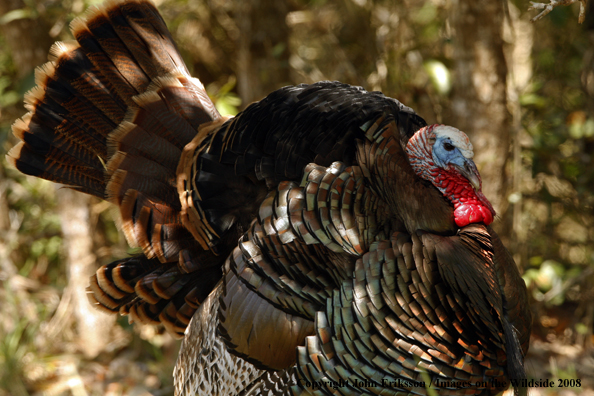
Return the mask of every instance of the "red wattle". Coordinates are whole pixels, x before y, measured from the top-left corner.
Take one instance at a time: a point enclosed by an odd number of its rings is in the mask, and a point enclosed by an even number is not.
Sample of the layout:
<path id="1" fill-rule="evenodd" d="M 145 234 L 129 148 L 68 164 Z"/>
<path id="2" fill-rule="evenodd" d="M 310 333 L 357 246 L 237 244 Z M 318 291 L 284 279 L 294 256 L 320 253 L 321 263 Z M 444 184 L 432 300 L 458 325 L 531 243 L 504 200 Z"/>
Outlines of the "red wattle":
<path id="1" fill-rule="evenodd" d="M 462 227 L 472 223 L 483 223 L 487 225 L 491 224 L 496 213 L 491 204 L 481 190 L 481 179 L 475 164 L 463 171 L 453 163 L 443 167 L 438 167 L 432 159 L 432 145 L 428 142 L 432 138 L 436 138 L 432 128 L 436 125 L 423 128 L 409 140 L 406 149 L 411 165 L 418 176 L 431 182 L 454 206 L 454 219 L 457 226 Z M 467 176 L 462 174 L 466 172 L 473 172 Z M 468 177 L 474 180 L 472 185 Z M 467 146 L 472 147 L 468 142 Z"/>
<path id="2" fill-rule="evenodd" d="M 487 225 L 491 224 L 493 220 L 493 216 L 490 210 L 483 205 L 475 204 L 460 204 L 455 208 L 454 215 L 455 222 L 458 227 L 463 227 L 469 224 L 474 223 L 482 222 Z"/>

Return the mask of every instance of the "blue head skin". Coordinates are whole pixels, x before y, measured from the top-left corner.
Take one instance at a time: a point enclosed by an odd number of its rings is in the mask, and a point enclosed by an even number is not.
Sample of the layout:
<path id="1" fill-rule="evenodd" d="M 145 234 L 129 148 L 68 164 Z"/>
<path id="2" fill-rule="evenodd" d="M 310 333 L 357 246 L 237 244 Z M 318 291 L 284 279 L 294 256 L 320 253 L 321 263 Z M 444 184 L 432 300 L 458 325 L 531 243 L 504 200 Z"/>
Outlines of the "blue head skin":
<path id="1" fill-rule="evenodd" d="M 454 219 L 457 226 L 463 227 L 471 223 L 483 222 L 487 225 L 491 223 L 496 214 L 492 206 L 481 190 L 481 179 L 473 159 L 473 147 L 469 140 L 467 135 L 455 128 L 443 125 L 430 125 L 419 130 L 410 138 L 406 148 L 410 163 L 417 175 L 422 178 L 431 182 L 454 206 Z"/>
<path id="2" fill-rule="evenodd" d="M 437 127 L 435 131 L 436 140 L 432 147 L 432 158 L 435 164 L 444 169 L 451 167 L 456 168 L 463 176 L 467 178 L 475 190 L 481 190 L 481 180 L 475 164 L 473 160 L 473 148 L 471 143 L 467 140 L 460 139 L 460 136 L 452 133 L 448 127 L 442 127 L 440 131 Z"/>

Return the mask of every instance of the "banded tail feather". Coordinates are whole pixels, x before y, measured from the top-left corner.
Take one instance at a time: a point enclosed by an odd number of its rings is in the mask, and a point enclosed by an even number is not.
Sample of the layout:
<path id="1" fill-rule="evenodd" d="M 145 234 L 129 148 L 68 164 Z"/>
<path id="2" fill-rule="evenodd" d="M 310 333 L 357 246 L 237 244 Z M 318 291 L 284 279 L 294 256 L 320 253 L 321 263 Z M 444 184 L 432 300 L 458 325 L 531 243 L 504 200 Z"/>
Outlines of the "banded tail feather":
<path id="1" fill-rule="evenodd" d="M 8 154 L 8 160 L 23 173 L 53 181 L 109 201 L 118 206 L 122 218 L 123 230 L 130 245 L 141 247 L 144 255 L 120 260 L 102 267 L 91 279 L 89 297 L 95 305 L 108 311 L 129 314 L 133 321 L 165 324 L 167 329 L 180 336 L 199 303 L 205 298 L 222 276 L 221 267 L 224 259 L 199 244 L 183 224 L 177 182 L 177 169 L 184 148 L 197 134 L 202 125 L 221 119 L 199 80 L 191 77 L 162 18 L 152 3 L 145 0 L 109 1 L 90 10 L 70 24 L 75 41 L 57 42 L 51 48 L 48 62 L 36 70 L 36 86 L 25 97 L 28 113 L 13 124 L 13 132 L 21 141 Z M 229 241 L 220 245 L 230 250 Z"/>
<path id="2" fill-rule="evenodd" d="M 87 288 L 87 294 L 90 304 L 108 313 L 119 313 L 123 315 L 129 315 L 130 321 L 148 324 L 162 324 L 174 336 L 178 338 L 183 337 L 185 329 L 196 310 L 220 280 L 221 270 L 217 265 L 186 273 L 175 263 L 165 265 L 155 258 L 151 259 L 141 255 L 118 260 L 99 268 L 96 273 L 90 279 L 90 284 Z"/>

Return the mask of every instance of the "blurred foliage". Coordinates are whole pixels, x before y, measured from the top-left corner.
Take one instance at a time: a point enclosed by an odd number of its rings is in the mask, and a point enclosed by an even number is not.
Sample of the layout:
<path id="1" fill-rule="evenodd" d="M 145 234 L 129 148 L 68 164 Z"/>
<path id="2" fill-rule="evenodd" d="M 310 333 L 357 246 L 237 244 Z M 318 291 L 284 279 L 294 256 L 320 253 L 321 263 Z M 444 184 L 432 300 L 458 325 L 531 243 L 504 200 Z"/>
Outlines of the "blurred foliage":
<path id="1" fill-rule="evenodd" d="M 241 100 L 237 94 L 232 91 L 236 86 L 236 80 L 234 76 L 231 76 L 223 86 L 219 87 L 217 83 L 212 83 L 205 88 L 210 98 L 215 104 L 215 106 L 221 115 L 226 116 L 233 116 L 237 114 L 239 110 L 238 109 L 241 104 Z"/>
<path id="2" fill-rule="evenodd" d="M 515 138 L 521 153 L 521 169 L 514 169 L 514 177 L 521 177 L 521 191 L 509 191 L 510 210 L 519 210 L 520 228 L 506 238 L 515 241 L 508 245 L 524 272 L 536 316 L 534 339 L 552 345 L 557 342 L 581 351 L 592 347 L 594 312 L 594 23 L 590 10 L 585 25 L 577 25 L 577 6 L 557 8 L 533 27 L 530 83 L 519 92 L 520 128 Z M 66 270 L 62 264 L 60 219 L 56 213 L 55 188 L 51 183 L 24 176 L 8 166 L 3 154 L 16 142 L 9 132 L 12 121 L 23 114 L 22 95 L 33 86 L 33 72 L 20 79 L 4 37 L 0 35 L 0 190 L 8 216 L 0 237 L 0 395 L 55 394 L 157 395 L 172 394 L 172 369 L 179 345 L 160 329 L 129 326 L 125 317 L 118 321 L 119 332 L 111 348 L 95 358 L 85 358 L 72 341 L 75 329 L 70 316 L 59 310 L 66 285 Z M 276 81 L 277 86 L 329 79 L 360 85 L 370 90 L 380 90 L 410 106 L 430 122 L 446 122 L 456 81 L 451 74 L 455 44 L 449 21 L 456 9 L 452 0 L 398 1 L 372 0 L 288 0 L 286 22 L 290 31 L 288 42 L 271 46 L 269 55 L 277 60 L 286 55 L 291 81 Z M 220 113 L 232 115 L 249 103 L 241 103 L 238 91 L 238 50 L 241 38 L 239 0 L 163 0 L 157 2 L 193 75 L 201 79 Z M 66 0 L 27 1 L 23 9 L 0 17 L 0 25 L 19 18 L 43 19 L 51 27 L 50 35 L 57 40 L 70 38 L 67 24 L 95 1 Z M 126 242 L 115 226 L 110 208 L 97 200 L 94 204 L 99 265 L 127 254 Z M 556 347 L 535 347 L 533 353 L 543 350 L 547 374 L 562 378 L 579 378 L 585 365 L 563 366 L 548 358 Z M 514 0 L 508 3 L 516 19 L 529 20 L 528 0 Z M 258 78 L 270 80 L 269 71 L 262 67 Z M 501 221 L 511 221 L 504 213 Z"/>
<path id="3" fill-rule="evenodd" d="M 587 333 L 586 346 L 592 346 L 592 297 L 594 250 L 592 226 L 594 222 L 594 123 L 593 56 L 592 15 L 583 27 L 575 23 L 577 10 L 564 6 L 556 10 L 538 24 L 535 34 L 533 54 L 534 75 L 530 85 L 520 98 L 523 111 L 522 126 L 528 135 L 522 150 L 523 161 L 531 173 L 528 183 L 523 184 L 524 208 L 523 222 L 527 228 L 528 237 L 526 251 L 529 266 L 526 277 L 536 300 L 544 302 L 544 306 L 576 303 L 583 316 L 576 315 L 572 328 L 576 335 Z M 562 34 L 547 34 L 547 32 L 562 32 Z"/>

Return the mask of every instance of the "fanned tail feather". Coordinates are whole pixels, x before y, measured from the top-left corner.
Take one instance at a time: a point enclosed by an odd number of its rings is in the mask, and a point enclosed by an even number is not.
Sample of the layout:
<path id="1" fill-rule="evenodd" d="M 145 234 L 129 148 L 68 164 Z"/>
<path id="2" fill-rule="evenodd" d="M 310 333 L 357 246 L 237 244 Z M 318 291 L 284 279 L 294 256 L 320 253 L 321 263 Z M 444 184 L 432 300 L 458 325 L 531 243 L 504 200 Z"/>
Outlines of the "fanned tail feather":
<path id="1" fill-rule="evenodd" d="M 107 173 L 110 179 L 106 187 L 106 198 L 120 207 L 123 221 L 123 228 L 129 242 L 133 245 L 142 247 L 148 258 L 157 257 L 163 262 L 177 261 L 179 252 L 185 249 L 192 249 L 198 245 L 184 226 L 180 214 L 181 206 L 177 189 L 176 172 L 183 148 L 196 134 L 196 127 L 202 123 L 211 121 L 213 116 L 184 107 L 181 102 L 198 102 L 192 93 L 182 83 L 183 76 L 179 74 L 177 78 L 172 75 L 156 79 L 146 92 L 133 98 L 136 105 L 130 108 L 123 122 L 109 135 L 109 152 L 111 156 L 107 166 Z"/>
<path id="2" fill-rule="evenodd" d="M 71 29 L 76 41 L 58 42 L 50 50 L 50 61 L 36 70 L 36 86 L 26 97 L 27 114 L 13 124 L 13 132 L 21 141 L 8 154 L 9 161 L 23 173 L 50 180 L 110 201 L 119 206 L 125 234 L 130 244 L 143 248 L 144 256 L 126 258 L 104 266 L 90 279 L 89 298 L 95 305 L 108 311 L 130 315 L 131 320 L 146 323 L 162 323 L 174 334 L 181 335 L 199 303 L 205 298 L 221 277 L 222 258 L 201 246 L 183 224 L 177 184 L 178 163 L 185 145 L 193 139 L 201 125 L 221 119 L 200 82 L 190 76 L 163 20 L 152 3 L 146 0 L 107 1 L 73 21 Z"/>
<path id="3" fill-rule="evenodd" d="M 168 139 L 176 144 L 179 150 L 193 138 L 199 125 L 220 118 L 199 81 L 190 77 L 164 22 L 153 5 L 147 0 L 131 1 L 110 1 L 99 7 L 90 8 L 85 17 L 75 19 L 70 26 L 77 41 L 58 42 L 50 49 L 50 61 L 36 70 L 36 86 L 25 98 L 29 113 L 14 124 L 13 131 L 22 142 L 13 148 L 8 156 L 10 161 L 24 173 L 64 184 L 105 199 L 108 179 L 105 175 L 105 165 L 113 154 L 108 152 L 108 139 L 116 140 L 119 135 L 108 137 L 126 127 L 120 126 L 126 115 L 133 121 L 139 107 L 144 105 L 148 111 L 159 110 L 148 117 L 151 132 L 162 133 L 165 127 Z M 152 147 L 151 155 L 157 155 L 162 148 Z M 169 167 L 174 173 L 177 166 L 176 162 Z M 146 100 L 160 94 L 160 100 Z M 156 118 L 163 119 L 157 124 Z"/>
<path id="4" fill-rule="evenodd" d="M 207 268 L 187 274 L 175 264 L 164 265 L 157 259 L 149 259 L 144 256 L 136 256 L 118 260 L 103 266 L 90 278 L 90 284 L 87 289 L 87 295 L 91 304 L 109 313 L 117 313 L 130 316 L 130 321 L 148 324 L 162 324 L 175 336 L 182 337 L 186 327 L 200 303 L 204 300 L 220 279 L 220 269 L 215 266 Z"/>

